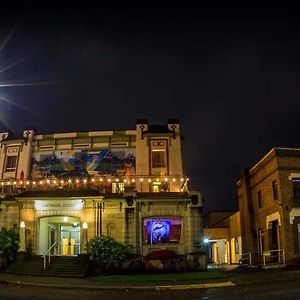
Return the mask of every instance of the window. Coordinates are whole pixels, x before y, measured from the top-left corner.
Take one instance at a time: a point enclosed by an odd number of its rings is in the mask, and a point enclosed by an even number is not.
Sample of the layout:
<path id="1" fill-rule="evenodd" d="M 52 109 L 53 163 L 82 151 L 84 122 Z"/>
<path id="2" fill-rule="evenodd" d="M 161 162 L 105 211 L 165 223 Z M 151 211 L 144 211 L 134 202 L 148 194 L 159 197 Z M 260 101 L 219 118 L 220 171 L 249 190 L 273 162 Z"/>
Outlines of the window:
<path id="1" fill-rule="evenodd" d="M 177 243 L 179 243 L 181 234 L 182 220 L 179 218 L 153 218 L 149 219 L 144 219 L 144 243 L 153 245 L 154 244 Z"/>
<path id="2" fill-rule="evenodd" d="M 152 168 L 162 168 L 166 167 L 165 150 L 157 149 L 156 150 L 152 150 Z"/>
<path id="3" fill-rule="evenodd" d="M 261 191 L 259 190 L 257 193 L 258 207 L 261 208 L 262 208 L 263 204 L 262 195 Z"/>
<path id="4" fill-rule="evenodd" d="M 115 238 L 115 228 L 116 228 L 115 224 L 114 224 L 111 223 L 107 225 L 107 236 L 112 237 L 110 238 Z"/>
<path id="5" fill-rule="evenodd" d="M 234 241 L 235 254 L 239 254 L 239 243 L 238 238 L 235 238 Z"/>
<path id="6" fill-rule="evenodd" d="M 275 179 L 272 183 L 273 198 L 275 200 L 279 199 L 278 198 L 278 187 L 277 182 Z"/>
<path id="7" fill-rule="evenodd" d="M 17 156 L 7 156 L 6 165 L 5 171 L 7 172 L 11 172 L 16 170 L 17 160 Z"/>
<path id="8" fill-rule="evenodd" d="M 258 249 L 260 254 L 263 254 L 264 248 L 264 233 L 263 229 L 259 229 L 258 232 L 258 243 L 259 241 L 258 248 L 260 249 Z"/>

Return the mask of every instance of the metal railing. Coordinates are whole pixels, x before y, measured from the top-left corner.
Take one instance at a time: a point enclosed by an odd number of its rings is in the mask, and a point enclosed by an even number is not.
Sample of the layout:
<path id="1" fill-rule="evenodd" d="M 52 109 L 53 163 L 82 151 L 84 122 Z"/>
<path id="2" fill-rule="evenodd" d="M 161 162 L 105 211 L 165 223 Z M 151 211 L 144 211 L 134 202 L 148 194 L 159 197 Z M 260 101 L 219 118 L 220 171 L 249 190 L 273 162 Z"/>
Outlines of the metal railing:
<path id="1" fill-rule="evenodd" d="M 43 255 L 43 264 L 44 270 L 46 269 L 47 265 L 47 255 L 48 257 L 48 265 L 50 264 L 51 260 L 51 253 L 52 249 L 56 246 L 57 242 L 56 242 L 53 244 L 47 249 L 46 254 Z"/>
<path id="2" fill-rule="evenodd" d="M 274 250 L 265 251 L 262 253 L 263 263 L 262 261 L 263 266 L 266 266 L 268 264 L 275 264 L 273 263 L 280 264 L 285 264 L 285 253 L 284 249 L 278 249 Z"/>
<path id="3" fill-rule="evenodd" d="M 251 265 L 252 263 L 252 257 L 251 252 L 249 252 L 241 254 L 241 256 L 239 260 L 239 264 L 242 266 L 244 266 Z"/>

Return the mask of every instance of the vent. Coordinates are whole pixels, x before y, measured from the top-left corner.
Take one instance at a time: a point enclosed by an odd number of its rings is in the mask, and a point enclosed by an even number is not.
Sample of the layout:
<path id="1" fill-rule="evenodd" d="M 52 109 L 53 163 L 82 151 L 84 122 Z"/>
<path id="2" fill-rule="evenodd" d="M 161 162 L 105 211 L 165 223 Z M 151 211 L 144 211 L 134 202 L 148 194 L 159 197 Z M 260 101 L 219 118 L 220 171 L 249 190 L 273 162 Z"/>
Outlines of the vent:
<path id="1" fill-rule="evenodd" d="M 89 144 L 74 144 L 73 148 L 76 149 L 81 149 L 90 148 L 91 145 Z"/>
<path id="2" fill-rule="evenodd" d="M 40 147 L 39 145 L 39 150 L 54 150 L 55 149 L 55 145 L 41 145 Z"/>
<path id="3" fill-rule="evenodd" d="M 111 143 L 111 147 L 113 148 L 114 147 L 127 147 L 128 146 L 128 142 L 117 142 L 119 143 L 114 142 L 116 143 Z"/>

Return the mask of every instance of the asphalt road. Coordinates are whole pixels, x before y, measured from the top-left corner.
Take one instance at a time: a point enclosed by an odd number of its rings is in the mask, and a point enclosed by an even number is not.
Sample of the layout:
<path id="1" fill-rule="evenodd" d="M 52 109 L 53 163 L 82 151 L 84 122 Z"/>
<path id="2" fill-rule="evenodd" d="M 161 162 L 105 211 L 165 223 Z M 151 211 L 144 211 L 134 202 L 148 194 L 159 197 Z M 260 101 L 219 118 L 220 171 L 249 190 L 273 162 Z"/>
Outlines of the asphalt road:
<path id="1" fill-rule="evenodd" d="M 49 300 L 55 299 L 60 300 L 68 299 L 77 300 L 77 299 L 84 300 L 96 299 L 115 300 L 157 300 L 161 298 L 165 300 L 193 300 L 210 299 L 208 300 L 219 299 L 229 300 L 236 299 L 270 299 L 274 300 L 278 299 L 282 300 L 293 299 L 300 299 L 300 281 L 290 281 L 272 282 L 260 284 L 244 285 L 239 285 L 231 287 L 194 290 L 174 291 L 115 291 L 84 290 L 72 289 L 55 289 L 13 285 L 0 284 L 0 300 L 38 299 Z"/>

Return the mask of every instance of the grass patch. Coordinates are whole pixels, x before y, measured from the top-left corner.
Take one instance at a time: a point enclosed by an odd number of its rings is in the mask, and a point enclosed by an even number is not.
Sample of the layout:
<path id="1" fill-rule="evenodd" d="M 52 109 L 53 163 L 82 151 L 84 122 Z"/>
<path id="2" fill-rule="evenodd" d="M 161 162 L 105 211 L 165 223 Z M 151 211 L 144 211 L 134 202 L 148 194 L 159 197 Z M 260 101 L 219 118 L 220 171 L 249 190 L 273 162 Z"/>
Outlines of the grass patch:
<path id="1" fill-rule="evenodd" d="M 170 282 L 183 281 L 204 280 L 213 279 L 220 279 L 228 277 L 227 275 L 215 270 L 211 270 L 213 271 L 191 272 L 182 273 L 164 274 L 160 273 L 156 274 L 145 274 L 131 275 L 133 274 L 127 275 L 101 275 L 97 277 L 97 280 L 104 282 L 159 282 L 166 281 Z"/>

